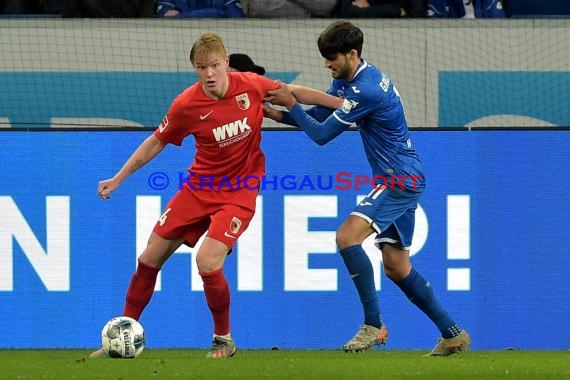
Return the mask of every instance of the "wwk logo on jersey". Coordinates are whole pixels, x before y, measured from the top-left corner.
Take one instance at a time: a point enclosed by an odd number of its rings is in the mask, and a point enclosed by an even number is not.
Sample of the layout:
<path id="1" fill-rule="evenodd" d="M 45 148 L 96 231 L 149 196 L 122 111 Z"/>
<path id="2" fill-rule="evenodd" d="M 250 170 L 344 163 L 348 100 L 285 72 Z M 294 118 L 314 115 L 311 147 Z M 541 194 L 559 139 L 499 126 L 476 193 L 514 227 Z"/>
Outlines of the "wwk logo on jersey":
<path id="1" fill-rule="evenodd" d="M 241 120 L 237 120 L 233 122 L 212 129 L 213 134 L 220 147 L 224 147 L 234 143 L 240 141 L 248 136 L 251 132 L 251 127 L 247 123 L 248 118 L 246 116 Z"/>

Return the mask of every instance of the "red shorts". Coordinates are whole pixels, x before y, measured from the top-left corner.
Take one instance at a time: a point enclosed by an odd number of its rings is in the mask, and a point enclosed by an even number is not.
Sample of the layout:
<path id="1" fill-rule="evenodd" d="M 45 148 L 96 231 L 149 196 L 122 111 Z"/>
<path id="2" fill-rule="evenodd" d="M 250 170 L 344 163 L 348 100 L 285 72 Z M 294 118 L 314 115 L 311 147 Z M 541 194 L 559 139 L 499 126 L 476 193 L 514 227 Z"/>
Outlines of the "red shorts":
<path id="1" fill-rule="evenodd" d="M 186 245 L 194 247 L 201 236 L 208 230 L 207 236 L 223 243 L 231 249 L 239 237 L 247 228 L 255 212 L 257 191 L 248 189 L 231 191 L 212 191 L 192 190 L 185 186 L 176 193 L 166 206 L 163 213 L 152 230 L 163 238 L 169 240 L 184 239 Z"/>

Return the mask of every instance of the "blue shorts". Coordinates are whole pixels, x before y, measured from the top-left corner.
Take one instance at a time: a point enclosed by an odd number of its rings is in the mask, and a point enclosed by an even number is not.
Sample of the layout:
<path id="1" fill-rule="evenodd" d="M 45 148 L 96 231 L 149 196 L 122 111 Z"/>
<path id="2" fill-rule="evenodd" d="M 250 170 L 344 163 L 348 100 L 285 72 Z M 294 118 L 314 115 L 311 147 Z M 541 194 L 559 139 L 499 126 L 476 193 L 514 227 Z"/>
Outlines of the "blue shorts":
<path id="1" fill-rule="evenodd" d="M 375 245 L 379 248 L 381 243 L 397 243 L 401 244 L 403 249 L 409 250 L 411 246 L 415 222 L 415 211 L 417 207 L 418 201 L 422 194 L 423 188 L 417 190 L 383 187 L 372 191 L 356 206 L 351 215 L 359 216 L 368 221 L 378 234 L 375 240 Z"/>

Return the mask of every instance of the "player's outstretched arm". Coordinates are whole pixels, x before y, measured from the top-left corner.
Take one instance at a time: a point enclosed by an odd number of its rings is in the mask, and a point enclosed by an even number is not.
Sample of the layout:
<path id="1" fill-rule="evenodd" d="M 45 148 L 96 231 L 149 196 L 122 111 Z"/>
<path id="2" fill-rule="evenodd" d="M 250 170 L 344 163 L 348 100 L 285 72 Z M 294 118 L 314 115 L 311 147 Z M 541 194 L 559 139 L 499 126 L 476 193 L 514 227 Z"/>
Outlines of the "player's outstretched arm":
<path id="1" fill-rule="evenodd" d="M 98 195 L 103 199 L 110 199 L 110 193 L 116 190 L 124 180 L 159 154 L 164 148 L 166 144 L 157 139 L 153 134 L 146 139 L 133 153 L 114 177 L 99 182 L 98 191 Z"/>
<path id="2" fill-rule="evenodd" d="M 286 107 L 289 112 L 283 114 L 281 122 L 285 122 L 294 125 L 289 119 L 294 120 L 294 123 L 303 129 L 308 136 L 319 145 L 324 145 L 336 137 L 350 126 L 350 123 L 345 123 L 334 116 L 334 113 L 328 116 L 325 120 L 321 122 L 317 120 L 305 111 L 299 104 L 287 85 L 281 83 L 277 89 L 268 92 L 268 100 L 274 104 Z"/>
<path id="3" fill-rule="evenodd" d="M 335 109 L 341 106 L 343 101 L 340 97 L 333 96 L 319 90 L 308 87 L 291 84 L 287 85 L 299 103 L 310 105 L 316 105 L 329 108 L 331 109 Z"/>

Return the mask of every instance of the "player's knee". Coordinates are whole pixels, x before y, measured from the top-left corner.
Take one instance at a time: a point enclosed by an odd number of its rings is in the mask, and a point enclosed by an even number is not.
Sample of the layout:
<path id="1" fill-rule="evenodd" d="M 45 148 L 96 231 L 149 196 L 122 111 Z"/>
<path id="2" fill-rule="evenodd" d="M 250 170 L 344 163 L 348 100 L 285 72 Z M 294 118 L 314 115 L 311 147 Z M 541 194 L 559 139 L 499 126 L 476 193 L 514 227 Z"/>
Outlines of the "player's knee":
<path id="1" fill-rule="evenodd" d="M 398 270 L 396 267 L 384 264 L 384 272 L 387 277 L 391 280 L 395 282 L 395 281 L 399 281 L 401 278 Z"/>
<path id="2" fill-rule="evenodd" d="M 161 257 L 147 253 L 147 251 L 143 251 L 143 253 L 139 256 L 138 261 L 148 266 L 156 268 L 161 268 L 163 264 L 163 260 Z"/>
<path id="3" fill-rule="evenodd" d="M 209 273 L 215 271 L 219 269 L 223 266 L 223 258 L 219 257 L 216 255 L 198 255 L 196 258 L 197 268 L 198 266 L 199 273 Z"/>
<path id="4" fill-rule="evenodd" d="M 349 229 L 343 228 L 341 228 L 337 231 L 336 236 L 336 243 L 339 249 L 344 249 L 354 245 L 358 244 L 358 242 L 354 235 L 353 235 Z"/>
<path id="5" fill-rule="evenodd" d="M 405 278 L 409 273 L 411 269 L 410 264 L 405 262 L 399 261 L 392 262 L 388 261 L 383 261 L 384 272 L 389 279 L 395 282 L 397 282 Z"/>
<path id="6" fill-rule="evenodd" d="M 199 273 L 209 273 L 215 270 L 213 267 L 213 262 L 207 258 L 197 257 L 196 262 Z"/>

